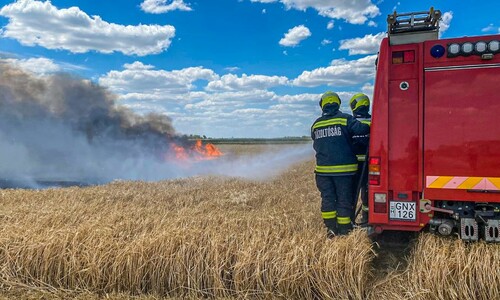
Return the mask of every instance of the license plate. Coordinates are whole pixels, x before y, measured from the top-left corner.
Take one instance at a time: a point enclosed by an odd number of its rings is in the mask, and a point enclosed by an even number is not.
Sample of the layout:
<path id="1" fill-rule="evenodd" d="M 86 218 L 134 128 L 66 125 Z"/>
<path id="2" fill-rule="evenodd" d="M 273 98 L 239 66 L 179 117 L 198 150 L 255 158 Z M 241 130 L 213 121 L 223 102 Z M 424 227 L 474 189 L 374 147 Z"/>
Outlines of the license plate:
<path id="1" fill-rule="evenodd" d="M 391 220 L 416 221 L 416 202 L 391 201 L 390 202 L 390 216 L 389 216 Z"/>

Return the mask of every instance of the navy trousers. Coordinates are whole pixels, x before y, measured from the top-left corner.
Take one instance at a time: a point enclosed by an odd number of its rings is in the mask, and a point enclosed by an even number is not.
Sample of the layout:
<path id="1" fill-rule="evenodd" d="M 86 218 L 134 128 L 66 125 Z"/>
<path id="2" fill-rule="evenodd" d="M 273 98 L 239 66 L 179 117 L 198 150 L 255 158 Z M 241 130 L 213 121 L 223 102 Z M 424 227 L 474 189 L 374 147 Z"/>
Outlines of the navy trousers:
<path id="1" fill-rule="evenodd" d="M 336 223 L 341 226 L 345 225 L 349 227 L 351 223 L 351 217 L 353 213 L 353 175 L 329 176 L 325 176 L 316 174 L 316 183 L 317 187 L 320 192 L 322 201 L 321 204 L 321 209 L 325 225 L 329 228 L 333 225 L 334 219 L 336 219 Z"/>

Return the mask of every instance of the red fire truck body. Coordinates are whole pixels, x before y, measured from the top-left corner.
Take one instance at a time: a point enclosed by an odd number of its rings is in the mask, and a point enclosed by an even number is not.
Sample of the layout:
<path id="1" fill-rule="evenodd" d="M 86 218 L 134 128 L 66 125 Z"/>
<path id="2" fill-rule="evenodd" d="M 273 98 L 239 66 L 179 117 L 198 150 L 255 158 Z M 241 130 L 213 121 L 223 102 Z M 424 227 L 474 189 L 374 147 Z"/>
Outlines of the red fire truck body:
<path id="1" fill-rule="evenodd" d="M 458 233 L 462 239 L 474 241 L 483 238 L 488 241 L 500 242 L 500 52 L 499 47 L 500 35 L 437 39 L 438 22 L 428 22 L 434 17 L 439 19 L 441 13 L 432 10 L 423 19 L 427 24 L 414 29 L 415 14 L 407 14 L 407 28 L 396 27 L 406 22 L 396 21 L 400 15 L 389 15 L 389 36 L 382 41 L 377 61 L 377 68 L 373 101 L 368 170 L 369 174 L 369 225 L 378 233 L 386 230 L 419 231 L 425 228 L 443 235 Z"/>

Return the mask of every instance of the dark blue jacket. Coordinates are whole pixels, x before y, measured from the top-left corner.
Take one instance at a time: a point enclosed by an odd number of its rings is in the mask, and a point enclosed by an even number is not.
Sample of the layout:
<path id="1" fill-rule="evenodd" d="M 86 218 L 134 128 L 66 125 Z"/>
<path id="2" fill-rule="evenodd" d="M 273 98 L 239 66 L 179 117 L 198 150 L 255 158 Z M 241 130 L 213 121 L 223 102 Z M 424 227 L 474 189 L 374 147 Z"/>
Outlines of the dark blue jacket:
<path id="1" fill-rule="evenodd" d="M 313 140 L 313 147 L 316 152 L 316 164 L 315 173 L 319 175 L 329 176 L 352 175 L 356 173 L 358 167 L 358 163 L 352 147 L 352 137 L 355 135 L 363 135 L 369 133 L 370 127 L 356 120 L 353 116 L 340 112 L 338 104 L 328 104 L 323 109 L 322 116 L 315 121 L 311 128 L 311 136 Z"/>

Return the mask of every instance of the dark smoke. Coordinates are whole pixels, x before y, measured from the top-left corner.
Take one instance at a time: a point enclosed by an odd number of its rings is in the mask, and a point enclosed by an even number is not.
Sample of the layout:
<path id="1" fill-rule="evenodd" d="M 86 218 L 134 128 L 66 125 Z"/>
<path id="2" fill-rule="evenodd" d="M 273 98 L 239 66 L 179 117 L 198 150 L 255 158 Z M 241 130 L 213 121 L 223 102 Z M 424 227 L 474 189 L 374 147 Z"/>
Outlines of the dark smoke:
<path id="1" fill-rule="evenodd" d="M 30 184 L 37 181 L 69 181 L 87 183 L 100 183 L 119 178 L 124 179 L 157 179 L 171 175 L 171 168 L 164 161 L 165 154 L 170 150 L 169 144 L 173 141 L 186 144 L 187 140 L 176 134 L 170 119 L 164 115 L 154 114 L 142 116 L 116 104 L 116 97 L 104 88 L 93 83 L 67 74 L 59 74 L 40 77 L 26 73 L 5 63 L 0 63 L 0 180 Z"/>

